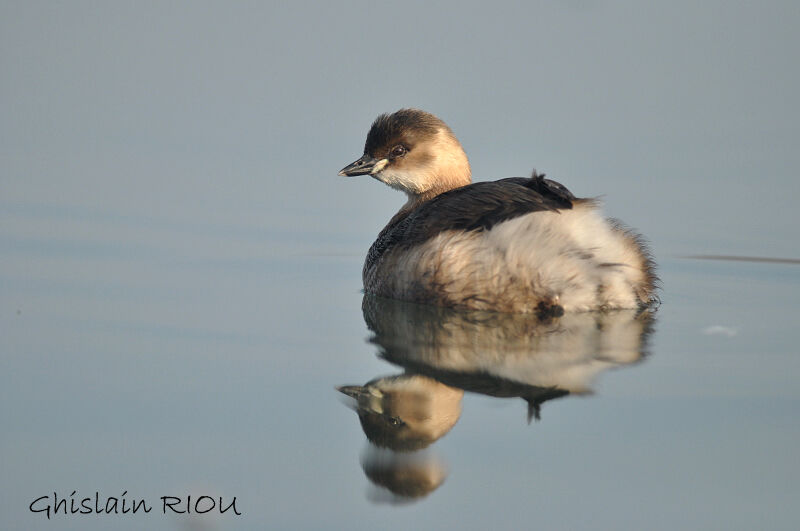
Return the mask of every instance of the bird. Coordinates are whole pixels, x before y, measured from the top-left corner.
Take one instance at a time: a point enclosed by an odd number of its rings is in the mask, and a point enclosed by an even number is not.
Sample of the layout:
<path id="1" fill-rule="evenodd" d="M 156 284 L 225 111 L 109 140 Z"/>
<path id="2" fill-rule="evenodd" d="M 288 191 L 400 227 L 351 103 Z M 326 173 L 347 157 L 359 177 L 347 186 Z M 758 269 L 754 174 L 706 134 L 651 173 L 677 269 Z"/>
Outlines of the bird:
<path id="1" fill-rule="evenodd" d="M 536 313 L 545 318 L 556 318 L 567 312 L 646 308 L 658 303 L 656 265 L 642 237 L 616 219 L 603 217 L 598 199 L 576 197 L 567 187 L 534 171 L 530 177 L 511 177 L 494 181 L 472 182 L 469 160 L 453 131 L 439 117 L 418 109 L 408 108 L 377 116 L 368 131 L 362 156 L 339 171 L 340 176 L 351 177 L 367 175 L 407 195 L 407 201 L 382 229 L 368 251 L 362 271 L 364 292 L 382 297 L 467 310 L 485 310 L 508 313 Z"/>

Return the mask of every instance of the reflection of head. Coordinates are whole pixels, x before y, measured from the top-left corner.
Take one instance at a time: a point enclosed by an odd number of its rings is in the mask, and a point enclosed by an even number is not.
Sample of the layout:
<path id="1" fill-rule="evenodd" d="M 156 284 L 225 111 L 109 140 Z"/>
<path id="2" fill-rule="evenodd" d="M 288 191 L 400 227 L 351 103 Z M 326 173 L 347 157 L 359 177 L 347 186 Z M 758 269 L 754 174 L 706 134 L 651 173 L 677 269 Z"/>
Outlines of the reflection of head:
<path id="1" fill-rule="evenodd" d="M 362 386 L 342 386 L 337 389 L 356 400 L 355 409 L 358 413 L 362 428 L 369 441 L 379 447 L 400 451 L 413 451 L 426 447 L 446 434 L 453 426 L 460 416 L 463 391 L 448 386 L 424 375 L 405 375 L 375 379 Z"/>
<path id="2" fill-rule="evenodd" d="M 409 454 L 399 454 L 389 451 L 370 447 L 362 458 L 362 467 L 366 475 L 373 484 L 388 490 L 393 495 L 389 497 L 381 497 L 376 491 L 372 497 L 373 501 L 387 501 L 393 503 L 398 503 L 412 501 L 426 496 L 439 487 L 445 480 L 447 473 L 445 466 L 431 454 L 425 452 Z"/>

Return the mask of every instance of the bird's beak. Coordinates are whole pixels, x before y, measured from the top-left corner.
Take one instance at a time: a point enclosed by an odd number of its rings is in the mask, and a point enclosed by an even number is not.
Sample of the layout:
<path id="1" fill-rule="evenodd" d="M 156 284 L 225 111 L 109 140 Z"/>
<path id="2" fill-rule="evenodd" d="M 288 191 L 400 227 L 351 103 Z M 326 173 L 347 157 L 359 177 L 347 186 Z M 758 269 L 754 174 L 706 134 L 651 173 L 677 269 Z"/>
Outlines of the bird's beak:
<path id="1" fill-rule="evenodd" d="M 337 386 L 336 390 L 350 397 L 357 399 L 364 396 L 370 394 L 367 388 L 363 386 L 353 385 L 344 385 L 342 386 Z"/>
<path id="2" fill-rule="evenodd" d="M 354 176 L 374 174 L 382 170 L 388 162 L 386 159 L 379 160 L 366 154 L 364 154 L 361 158 L 343 168 L 338 174 L 341 176 Z"/>

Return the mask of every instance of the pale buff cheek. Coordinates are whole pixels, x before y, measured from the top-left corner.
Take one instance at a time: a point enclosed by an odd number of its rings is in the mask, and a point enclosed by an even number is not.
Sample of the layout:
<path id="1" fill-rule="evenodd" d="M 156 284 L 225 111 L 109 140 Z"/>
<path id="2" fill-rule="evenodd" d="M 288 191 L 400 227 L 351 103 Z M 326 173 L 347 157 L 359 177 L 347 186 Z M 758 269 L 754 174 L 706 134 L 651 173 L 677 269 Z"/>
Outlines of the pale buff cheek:
<path id="1" fill-rule="evenodd" d="M 425 173 L 405 171 L 401 169 L 387 168 L 373 176 L 394 189 L 407 193 L 420 194 L 426 190 L 432 178 Z"/>
<path id="2" fill-rule="evenodd" d="M 392 163 L 381 161 L 372 175 L 386 185 L 411 195 L 422 195 L 434 190 L 438 193 L 470 184 L 470 168 L 468 160 L 460 144 L 451 134 L 442 129 L 428 145 L 418 147 L 419 152 L 411 152 L 405 159 L 399 159 Z"/>

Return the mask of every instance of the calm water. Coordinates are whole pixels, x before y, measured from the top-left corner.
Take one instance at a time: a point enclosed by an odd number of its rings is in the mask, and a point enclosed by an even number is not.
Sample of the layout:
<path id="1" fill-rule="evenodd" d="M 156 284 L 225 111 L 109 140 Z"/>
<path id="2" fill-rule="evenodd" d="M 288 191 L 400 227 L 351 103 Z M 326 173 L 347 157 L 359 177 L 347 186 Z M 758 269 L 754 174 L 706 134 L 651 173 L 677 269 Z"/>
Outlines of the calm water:
<path id="1" fill-rule="evenodd" d="M 659 256 L 665 301 L 654 315 L 617 314 L 569 316 L 547 324 L 521 318 L 447 312 L 361 297 L 360 286 L 361 249 L 370 241 L 324 234 L 270 232 L 254 226 L 186 226 L 168 218 L 124 217 L 103 210 L 6 203 L 0 239 L 3 356 L 0 374 L 3 472 L 0 513 L 4 529 L 305 529 L 448 528 L 793 529 L 796 525 L 800 390 L 796 302 L 800 292 L 800 267 L 795 265 L 708 261 Z M 28 505 L 41 496 L 69 499 L 74 490 L 78 505 L 83 497 L 145 499 L 154 511 L 132 515 L 32 514 Z M 182 516 L 162 513 L 161 496 L 234 498 L 240 515 Z M 370 445 L 364 432 L 388 449 Z"/>

